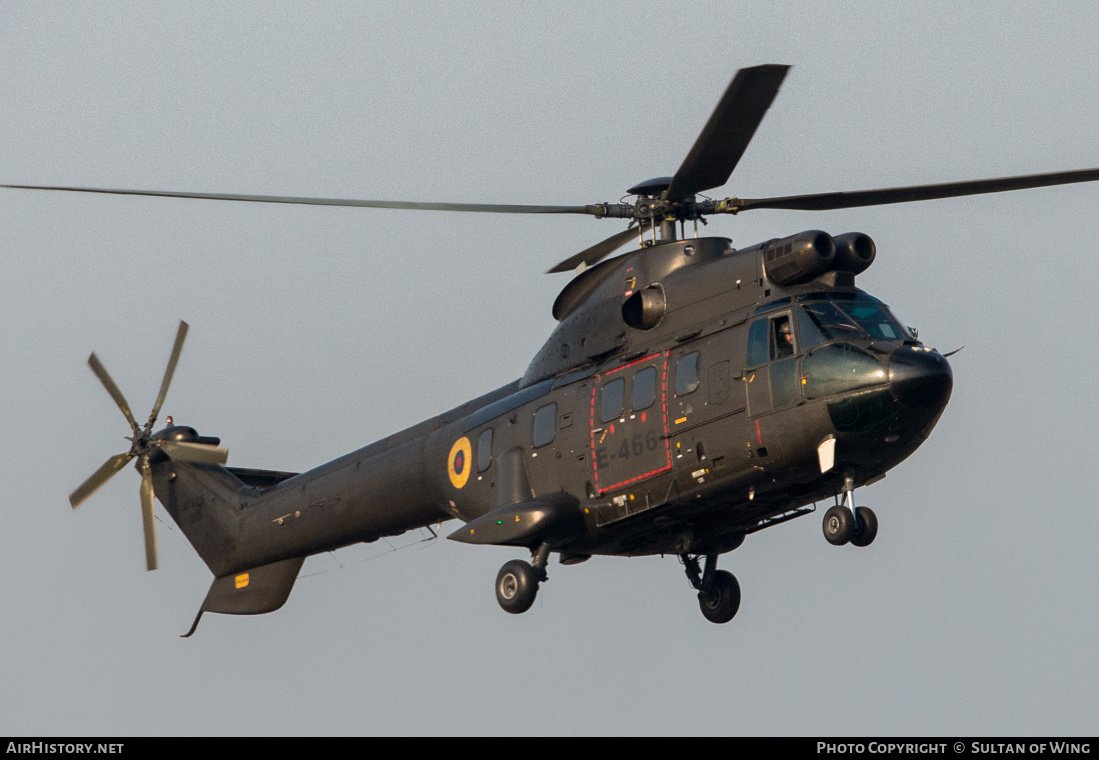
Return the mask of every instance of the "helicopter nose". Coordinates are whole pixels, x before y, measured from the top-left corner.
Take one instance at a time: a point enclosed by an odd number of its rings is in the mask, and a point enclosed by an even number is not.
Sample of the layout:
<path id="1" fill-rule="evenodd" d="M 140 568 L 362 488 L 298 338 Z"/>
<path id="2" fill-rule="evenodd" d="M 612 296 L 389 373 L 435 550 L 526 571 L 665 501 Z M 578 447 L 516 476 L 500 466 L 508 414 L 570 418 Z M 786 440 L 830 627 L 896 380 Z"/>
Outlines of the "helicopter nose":
<path id="1" fill-rule="evenodd" d="M 912 407 L 941 409 L 949 398 L 953 383 L 952 370 L 944 357 L 934 350 L 921 346 L 904 346 L 894 350 L 890 355 L 888 375 L 893 395 L 901 402 Z"/>

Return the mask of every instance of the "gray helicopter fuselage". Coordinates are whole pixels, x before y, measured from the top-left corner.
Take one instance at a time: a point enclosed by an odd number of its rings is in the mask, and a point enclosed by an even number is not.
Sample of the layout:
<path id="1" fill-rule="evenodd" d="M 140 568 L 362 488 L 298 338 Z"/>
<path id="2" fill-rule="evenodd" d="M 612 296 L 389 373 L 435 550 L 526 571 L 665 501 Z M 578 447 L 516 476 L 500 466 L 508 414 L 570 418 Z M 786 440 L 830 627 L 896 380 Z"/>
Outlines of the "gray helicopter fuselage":
<path id="1" fill-rule="evenodd" d="M 155 493 L 185 531 L 216 576 L 399 533 L 455 518 L 469 524 L 451 537 L 468 542 L 547 547 L 574 561 L 595 554 L 719 554 L 738 547 L 746 534 L 804 513 L 812 503 L 883 476 L 925 440 L 950 396 L 951 376 L 945 358 L 925 347 L 876 300 L 854 287 L 854 274 L 830 269 L 787 287 L 774 282 L 776 240 L 737 251 L 724 238 L 699 238 L 648 246 L 594 266 L 566 285 L 553 308 L 560 322 L 521 380 L 305 473 L 266 473 L 154 458 Z"/>

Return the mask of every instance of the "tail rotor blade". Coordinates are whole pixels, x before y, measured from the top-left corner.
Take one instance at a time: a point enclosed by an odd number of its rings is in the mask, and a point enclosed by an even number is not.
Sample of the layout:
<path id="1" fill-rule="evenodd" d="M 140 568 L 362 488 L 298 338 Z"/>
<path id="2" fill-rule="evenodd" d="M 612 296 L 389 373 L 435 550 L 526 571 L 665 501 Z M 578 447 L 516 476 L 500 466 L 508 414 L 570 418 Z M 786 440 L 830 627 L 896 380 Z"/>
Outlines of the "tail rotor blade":
<path id="1" fill-rule="evenodd" d="M 134 457 L 129 452 L 112 457 L 70 495 L 70 503 L 73 509 L 77 508 L 101 486 L 128 463 Z"/>
<path id="2" fill-rule="evenodd" d="M 147 565 L 147 570 L 151 571 L 157 569 L 158 565 L 155 524 L 154 501 L 154 493 L 151 472 L 146 462 L 143 468 L 140 492 L 144 532 L 145 550 Z"/>
<path id="3" fill-rule="evenodd" d="M 89 366 L 104 386 L 124 415 L 136 434 L 139 429 L 128 404 L 122 393 L 96 355 L 92 353 L 88 360 Z"/>
<path id="4" fill-rule="evenodd" d="M 183 441 L 175 441 L 165 440 L 158 443 L 163 452 L 173 459 L 195 463 L 224 465 L 227 461 L 228 453 L 227 449 L 208 444 Z"/>
<path id="5" fill-rule="evenodd" d="M 159 413 L 175 371 L 189 326 L 186 322 L 181 320 L 179 326 L 173 348 L 157 398 L 151 413 L 146 428 L 151 429 Z"/>

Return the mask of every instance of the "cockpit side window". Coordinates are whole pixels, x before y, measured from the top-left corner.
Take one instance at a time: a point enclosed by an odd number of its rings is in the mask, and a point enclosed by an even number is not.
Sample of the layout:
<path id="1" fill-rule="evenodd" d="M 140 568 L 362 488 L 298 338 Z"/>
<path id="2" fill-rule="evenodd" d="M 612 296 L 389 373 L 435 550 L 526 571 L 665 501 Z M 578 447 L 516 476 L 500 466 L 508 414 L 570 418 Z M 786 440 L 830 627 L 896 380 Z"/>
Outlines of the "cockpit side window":
<path id="1" fill-rule="evenodd" d="M 771 349 L 770 354 L 772 360 L 777 360 L 792 356 L 795 352 L 795 346 L 790 314 L 783 314 L 771 318 Z"/>
<path id="2" fill-rule="evenodd" d="M 747 367 L 754 367 L 767 363 L 769 354 L 768 345 L 768 326 L 769 320 L 764 318 L 752 323 L 749 331 L 747 355 Z"/>

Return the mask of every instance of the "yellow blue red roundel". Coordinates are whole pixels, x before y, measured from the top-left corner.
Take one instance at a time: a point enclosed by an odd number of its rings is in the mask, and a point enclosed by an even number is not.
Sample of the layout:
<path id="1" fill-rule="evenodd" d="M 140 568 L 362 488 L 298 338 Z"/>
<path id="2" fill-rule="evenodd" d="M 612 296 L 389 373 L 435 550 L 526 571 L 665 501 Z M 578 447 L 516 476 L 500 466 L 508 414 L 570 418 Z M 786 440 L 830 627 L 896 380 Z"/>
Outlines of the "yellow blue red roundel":
<path id="1" fill-rule="evenodd" d="M 466 484 L 472 467 L 471 446 L 468 438 L 462 437 L 452 445 L 448 459 L 448 473 L 451 483 L 455 488 L 460 489 Z"/>

